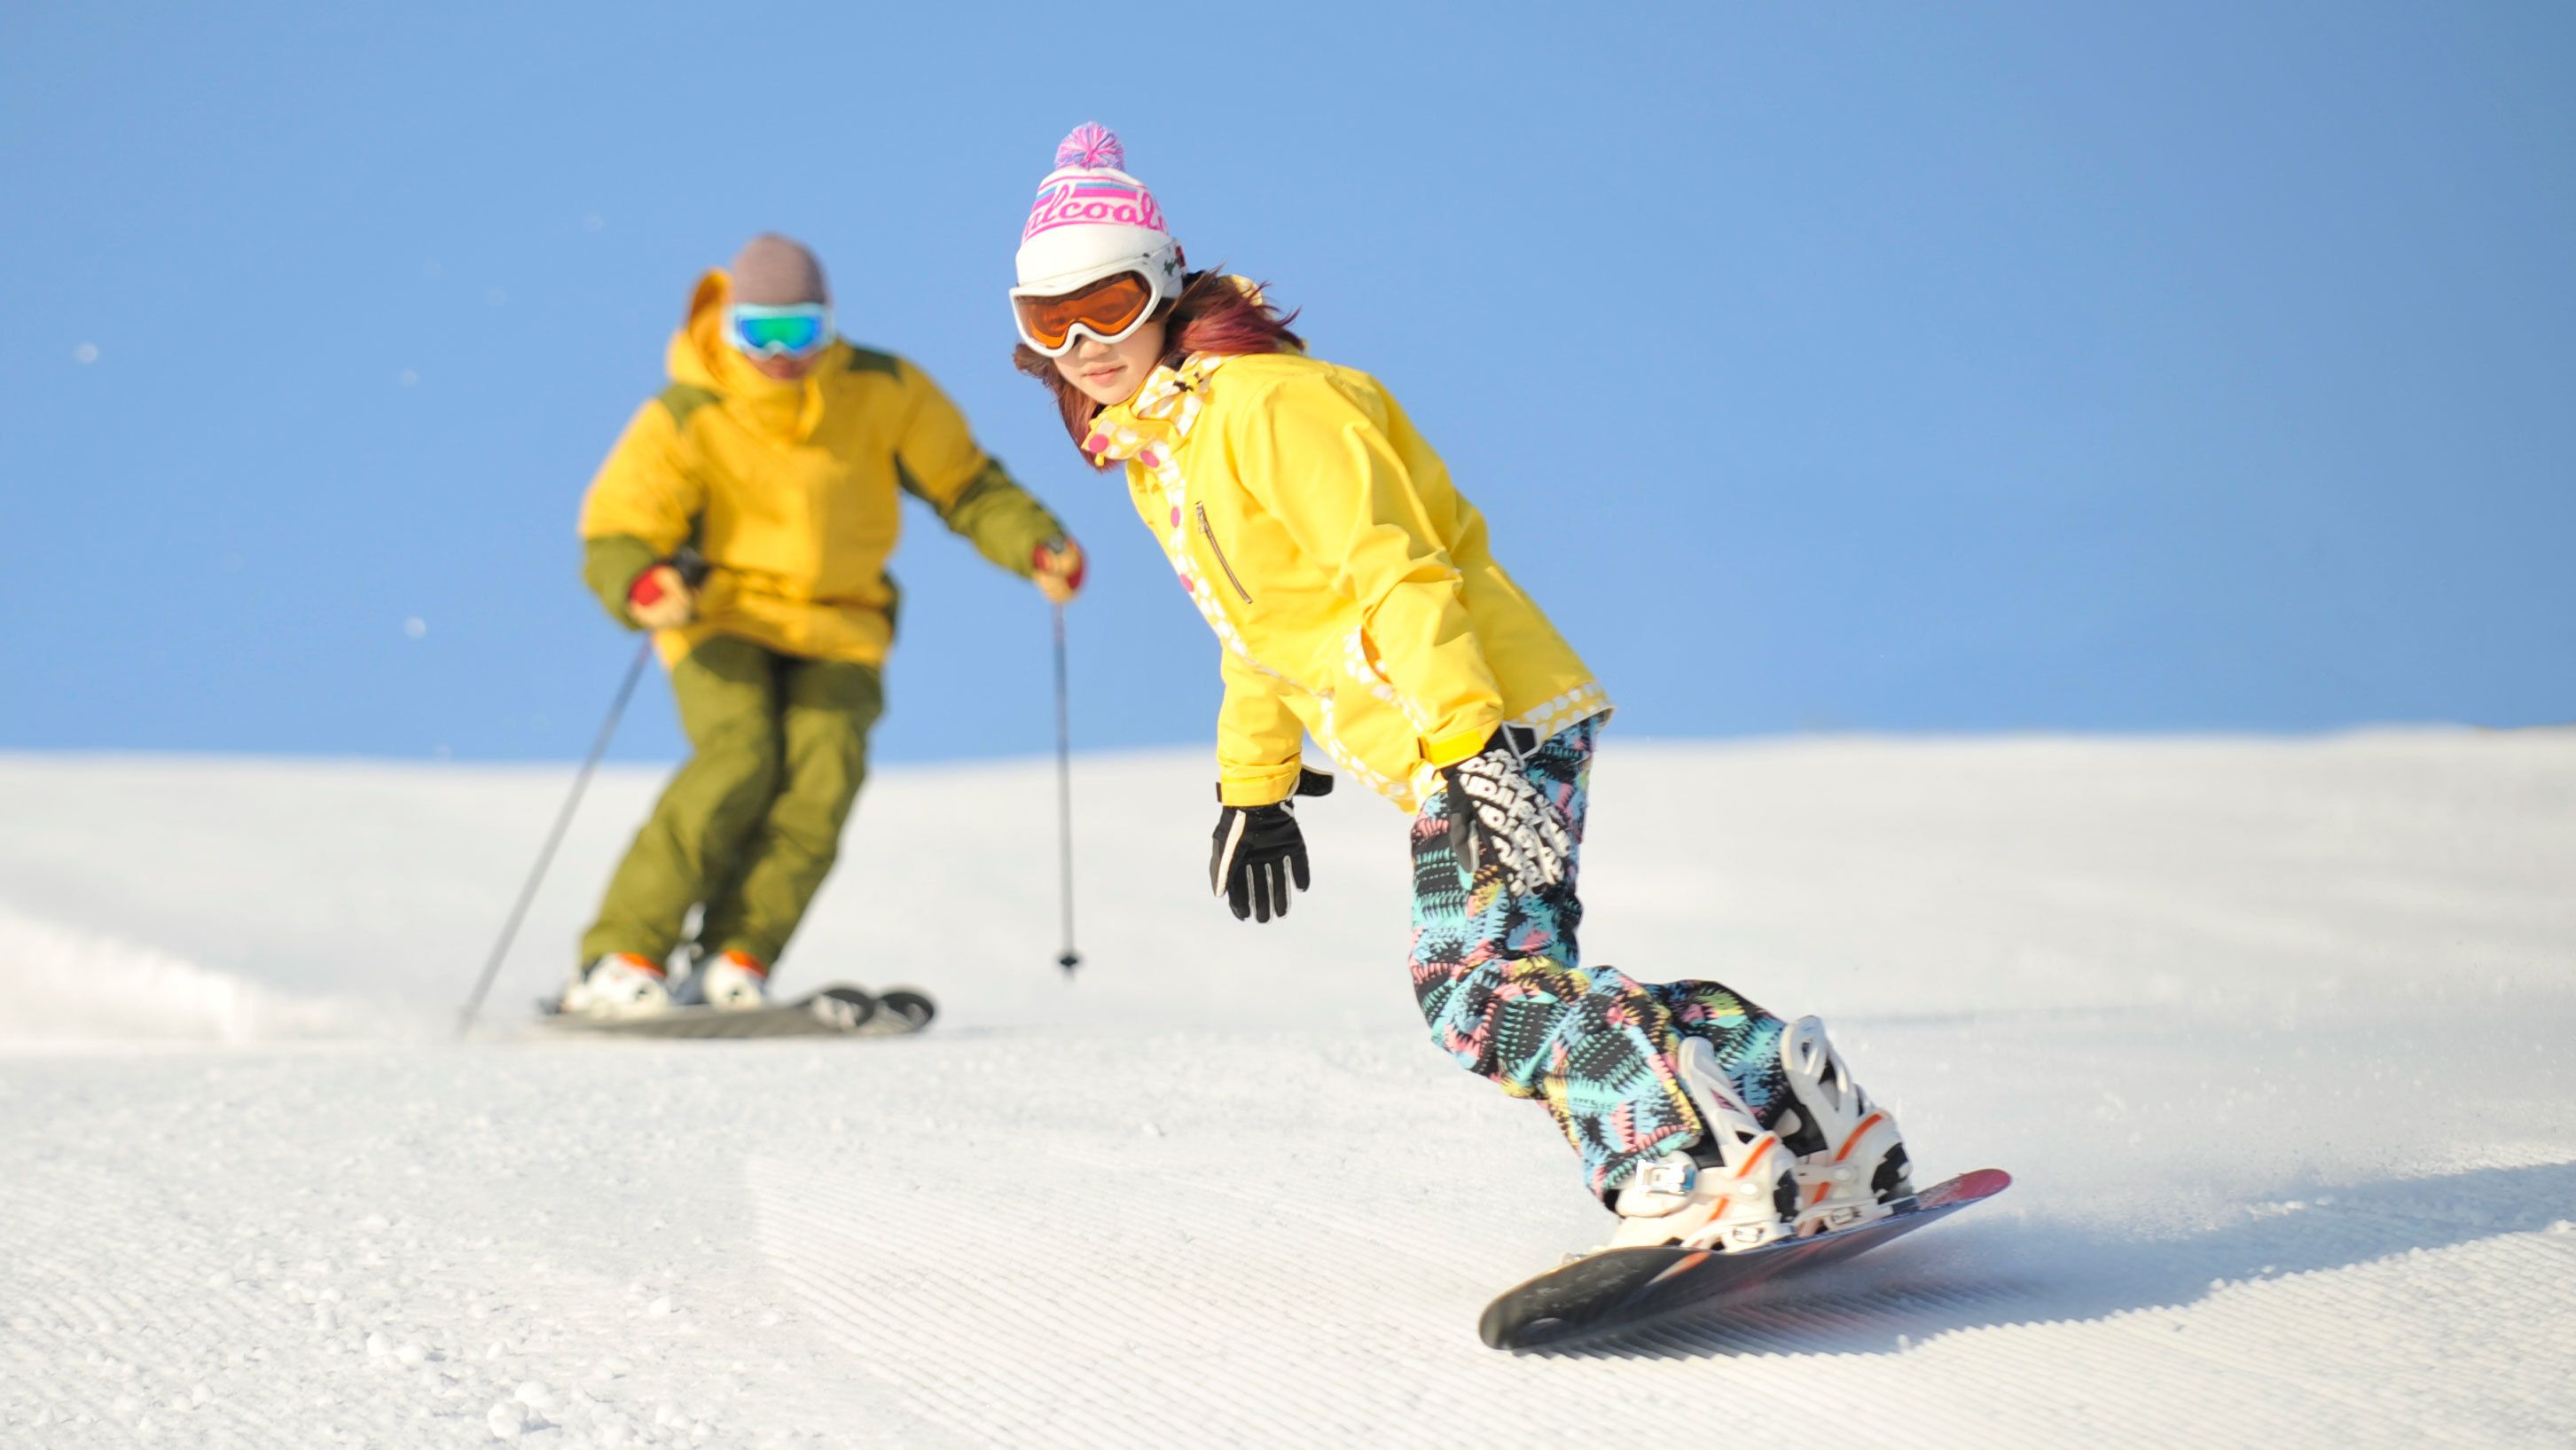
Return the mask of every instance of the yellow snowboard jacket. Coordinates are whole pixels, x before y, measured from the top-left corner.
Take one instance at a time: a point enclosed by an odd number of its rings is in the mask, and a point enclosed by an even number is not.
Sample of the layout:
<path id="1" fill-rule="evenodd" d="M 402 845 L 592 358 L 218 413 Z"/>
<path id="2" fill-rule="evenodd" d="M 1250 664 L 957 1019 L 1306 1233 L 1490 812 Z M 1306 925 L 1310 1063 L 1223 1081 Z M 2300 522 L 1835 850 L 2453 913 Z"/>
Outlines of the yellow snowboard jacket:
<path id="1" fill-rule="evenodd" d="M 1550 734 L 1611 708 L 1588 669 L 1488 551 L 1486 525 L 1393 398 L 1372 376 L 1301 355 L 1192 356 L 1179 369 L 1159 368 L 1131 401 L 1101 411 L 1082 446 L 1097 462 L 1124 461 L 1133 503 L 1221 642 L 1224 695 L 1218 722 L 1219 791 L 1225 803 L 1250 807 L 1288 798 L 1298 781 L 1302 729 L 1343 769 L 1410 810 L 1437 784 L 1437 770 L 1472 756 L 1507 721 Z"/>
<path id="2" fill-rule="evenodd" d="M 730 280 L 719 268 L 698 281 L 686 320 L 668 348 L 669 387 L 637 411 L 589 487 L 580 516 L 586 580 L 613 616 L 632 627 L 626 594 L 637 575 L 692 541 L 709 564 L 693 625 L 657 634 L 657 649 L 669 664 L 713 632 L 740 636 L 789 655 L 882 665 L 890 648 L 898 593 L 885 568 L 900 532 L 899 494 L 911 492 L 990 560 L 1027 578 L 1036 546 L 1064 534 L 1061 524 L 977 447 L 961 414 L 930 378 L 902 358 L 835 341 L 800 382 L 782 383 L 757 373 L 720 335 Z"/>

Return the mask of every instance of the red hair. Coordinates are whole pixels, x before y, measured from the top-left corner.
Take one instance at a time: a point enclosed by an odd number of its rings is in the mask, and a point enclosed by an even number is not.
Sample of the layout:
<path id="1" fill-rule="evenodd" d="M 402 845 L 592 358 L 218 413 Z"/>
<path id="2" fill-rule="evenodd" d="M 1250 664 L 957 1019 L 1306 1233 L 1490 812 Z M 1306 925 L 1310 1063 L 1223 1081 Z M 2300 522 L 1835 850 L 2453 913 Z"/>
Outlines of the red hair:
<path id="1" fill-rule="evenodd" d="M 1164 309 L 1166 347 L 1160 363 L 1174 368 L 1191 355 L 1202 353 L 1229 355 L 1303 350 L 1303 339 L 1289 328 L 1297 313 L 1280 314 L 1255 288 L 1248 291 L 1220 269 L 1190 273 L 1179 296 Z M 1079 448 L 1101 406 L 1063 377 L 1053 360 L 1022 342 L 1015 347 L 1013 361 L 1017 369 L 1045 384 L 1055 398 L 1068 434 Z"/>

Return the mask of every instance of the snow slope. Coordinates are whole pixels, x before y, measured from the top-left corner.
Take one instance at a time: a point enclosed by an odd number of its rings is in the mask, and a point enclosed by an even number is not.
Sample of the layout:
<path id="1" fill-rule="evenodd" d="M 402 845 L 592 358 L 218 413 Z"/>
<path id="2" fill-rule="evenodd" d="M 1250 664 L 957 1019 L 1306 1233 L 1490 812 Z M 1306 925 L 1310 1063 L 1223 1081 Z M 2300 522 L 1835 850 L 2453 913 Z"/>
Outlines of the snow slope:
<path id="1" fill-rule="evenodd" d="M 4 1446 L 206 1445 L 1239 1446 L 1807 1442 L 1859 1445 L 2562 1445 L 2576 1433 L 2576 1068 L 2576 734 L 2411 732 L 2304 741 L 1814 741 L 1710 747 L 1609 740 L 1587 850 L 1587 955 L 1650 976 L 1716 974 L 1778 1009 L 1820 1012 L 1934 1171 L 2000 1164 L 2021 1180 L 2006 1198 L 1775 1300 L 1603 1349 L 1516 1358 L 1483 1350 L 1472 1326 L 1486 1298 L 1602 1229 L 1541 1113 L 1459 1072 L 1420 1038 L 1403 977 L 1402 818 L 1365 798 L 1314 803 L 1318 888 L 1282 926 L 1241 928 L 1204 896 L 1205 764 L 1162 755 L 1081 762 L 1083 974 L 1055 972 L 1050 775 L 1042 764 L 886 771 L 863 803 L 843 865 L 785 972 L 926 984 L 948 1013 L 918 1040 L 642 1045 L 533 1037 L 522 1004 L 545 991 L 657 773 L 617 772 L 597 786 L 474 1041 L 443 1034 L 566 782 L 562 770 L 0 756 L 0 1442 Z"/>

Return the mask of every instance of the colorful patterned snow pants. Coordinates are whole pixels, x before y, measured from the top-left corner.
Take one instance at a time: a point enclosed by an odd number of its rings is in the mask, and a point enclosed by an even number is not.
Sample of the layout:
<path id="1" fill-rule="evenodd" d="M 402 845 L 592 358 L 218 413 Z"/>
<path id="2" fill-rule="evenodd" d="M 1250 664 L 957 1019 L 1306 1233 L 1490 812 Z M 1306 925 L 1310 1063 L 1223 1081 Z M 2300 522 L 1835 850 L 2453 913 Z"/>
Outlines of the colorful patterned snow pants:
<path id="1" fill-rule="evenodd" d="M 1539 1098 L 1582 1159 L 1588 1188 L 1606 1198 L 1639 1162 L 1693 1145 L 1703 1132 L 1699 1117 L 1677 1079 L 1673 1058 L 1682 1033 L 1706 1038 L 1748 1105 L 1767 1123 L 1780 1111 L 1785 1090 L 1777 1055 L 1783 1022 L 1715 982 L 1641 983 L 1612 968 L 1582 969 L 1575 936 L 1582 912 L 1571 865 L 1563 884 L 1516 896 L 1503 891 L 1498 864 L 1487 863 L 1468 883 L 1450 846 L 1447 791 L 1430 795 L 1413 823 L 1413 986 L 1435 1040 L 1460 1063 L 1519 1097 Z M 1580 851 L 1590 766 L 1600 721 L 1597 716 L 1547 739 L 1522 763 L 1526 776 L 1561 813 Z"/>

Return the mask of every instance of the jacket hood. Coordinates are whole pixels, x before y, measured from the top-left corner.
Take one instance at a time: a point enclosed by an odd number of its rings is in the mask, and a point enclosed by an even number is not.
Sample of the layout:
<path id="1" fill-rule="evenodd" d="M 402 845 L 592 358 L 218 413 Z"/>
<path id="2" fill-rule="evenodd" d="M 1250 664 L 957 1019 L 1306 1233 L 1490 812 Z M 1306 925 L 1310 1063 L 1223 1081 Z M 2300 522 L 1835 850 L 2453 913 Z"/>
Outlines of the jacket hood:
<path id="1" fill-rule="evenodd" d="M 801 381 L 784 383 L 761 374 L 723 336 L 723 313 L 733 294 L 730 276 L 723 268 L 712 268 L 694 286 L 683 324 L 671 339 L 666 352 L 666 372 L 673 383 L 700 387 L 716 393 L 726 411 L 761 433 L 788 441 L 810 437 L 821 416 L 823 401 L 820 380 L 843 365 L 844 344 L 835 339 Z"/>

